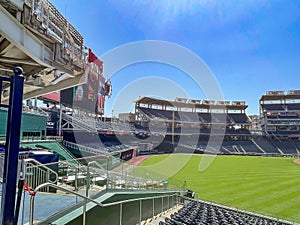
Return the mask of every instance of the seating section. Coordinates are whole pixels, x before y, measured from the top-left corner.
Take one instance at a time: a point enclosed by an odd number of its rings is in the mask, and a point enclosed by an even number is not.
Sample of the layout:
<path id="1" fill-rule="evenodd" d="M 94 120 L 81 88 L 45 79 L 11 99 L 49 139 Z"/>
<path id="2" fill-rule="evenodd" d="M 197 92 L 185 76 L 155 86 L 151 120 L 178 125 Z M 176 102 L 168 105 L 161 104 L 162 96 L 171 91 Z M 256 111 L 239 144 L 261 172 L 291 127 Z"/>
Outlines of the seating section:
<path id="1" fill-rule="evenodd" d="M 300 115 L 300 104 L 298 100 L 296 101 L 293 100 L 291 101 L 280 101 L 282 102 L 276 101 L 278 103 L 273 103 L 261 104 L 261 112 L 264 113 L 260 115 L 264 117 L 264 121 L 262 124 L 265 135 L 271 137 L 280 138 L 284 137 L 295 138 L 299 137 L 300 133 L 299 127 Z"/>
<path id="2" fill-rule="evenodd" d="M 300 103 L 291 103 L 287 104 L 263 104 L 262 106 L 264 110 L 271 111 L 284 111 L 286 110 L 291 111 L 295 110 L 296 111 L 300 111 Z"/>
<path id="3" fill-rule="evenodd" d="M 226 135 L 251 135 L 250 131 L 249 130 L 244 128 L 237 129 L 231 128 L 233 129 L 226 129 Z"/>
<path id="4" fill-rule="evenodd" d="M 230 208 L 218 205 L 203 202 L 191 201 L 184 207 L 177 212 L 171 214 L 171 218 L 166 217 L 164 221 L 159 222 L 159 225 L 199 225 L 197 224 L 206 225 L 216 224 L 225 225 L 229 225 L 227 224 L 236 225 L 244 224 L 251 225 L 282 225 L 293 224 L 286 222 L 280 221 L 267 217 L 242 211 L 240 211 Z"/>
<path id="5" fill-rule="evenodd" d="M 185 146 L 181 148 L 195 149 L 195 151 L 216 154 L 241 154 L 258 155 L 265 154 L 294 155 L 299 154 L 300 149 L 295 140 L 280 140 L 275 138 L 272 140 L 253 137 L 248 129 L 246 129 L 249 119 L 245 113 L 230 113 L 226 114 L 218 113 L 213 114 L 201 112 L 194 113 L 192 112 L 183 112 L 139 107 L 139 110 L 151 120 L 144 124 L 114 122 L 109 124 L 112 128 L 102 125 L 107 123 L 90 119 L 90 124 L 94 123 L 92 131 L 101 130 L 119 131 L 126 136 L 126 145 L 122 145 L 120 142 L 113 139 L 111 141 L 113 144 L 99 146 L 92 144 L 99 142 L 99 136 L 94 137 L 95 141 L 90 137 L 83 138 L 87 144 L 82 144 L 87 147 L 108 152 L 122 151 L 132 145 L 136 138 L 145 139 L 153 135 L 164 135 L 167 137 L 174 133 L 177 137 L 180 135 L 186 139 L 192 138 L 192 146 L 188 143 L 178 143 Z M 294 130 L 270 132 L 271 137 L 276 136 L 289 136 L 295 134 L 300 134 L 300 131 Z M 225 137 L 223 143 L 217 143 L 214 145 L 212 141 L 208 147 L 207 142 L 211 135 L 217 138 Z M 284 116 L 292 118 L 300 116 L 294 113 L 290 114 L 283 113 L 272 117 L 280 118 Z M 80 118 L 81 124 L 87 124 L 88 117 Z M 194 141 L 201 137 L 201 141 L 197 145 Z M 173 151 L 173 145 L 168 145 L 169 151 Z M 226 129 L 224 129 L 225 124 L 217 125 L 223 121 L 226 121 Z M 174 128 L 172 122 L 173 118 L 175 119 Z M 98 126 L 94 126 L 99 123 L 102 127 Z M 109 142 L 101 140 L 104 143 Z M 166 138 L 165 142 L 169 142 Z M 105 136 L 106 139 L 110 136 Z M 212 125 L 211 123 L 217 123 Z M 75 120 L 78 121 L 77 117 Z"/>
<path id="6" fill-rule="evenodd" d="M 288 119 L 286 120 L 291 119 L 300 119 L 300 116 L 296 114 L 279 114 L 275 115 L 267 115 L 267 119 L 270 120 L 272 120 L 277 119 L 275 120 L 282 119 Z"/>
<path id="7" fill-rule="evenodd" d="M 262 151 L 250 140 L 242 140 L 241 142 L 241 140 L 236 143 L 238 143 L 240 148 L 244 150 L 245 152 L 250 153 L 262 153 Z"/>
<path id="8" fill-rule="evenodd" d="M 263 154 L 264 152 L 256 145 L 255 145 L 253 141 L 249 140 L 211 140 L 209 143 L 208 140 L 200 140 L 202 141 L 198 141 L 196 148 L 201 151 L 204 151 L 205 153 L 226 154 Z M 183 144 L 185 145 L 185 146 L 190 148 L 191 149 L 196 147 L 192 146 L 187 142 Z M 277 153 L 279 153 L 278 150 Z"/>
<path id="9" fill-rule="evenodd" d="M 83 145 L 90 148 L 95 149 L 96 151 L 98 150 L 110 152 L 122 151 L 130 148 L 132 147 L 124 144 L 117 145 L 116 143 L 84 143 Z"/>
<path id="10" fill-rule="evenodd" d="M 174 120 L 175 121 L 201 123 L 205 124 L 216 123 L 239 124 L 246 124 L 250 123 L 249 119 L 245 113 L 230 113 L 226 114 L 222 113 L 216 113 L 194 112 L 183 112 L 175 111 L 165 110 L 139 107 L 138 110 L 151 119 Z"/>
<path id="11" fill-rule="evenodd" d="M 283 130 L 281 131 L 271 131 L 273 132 L 268 131 L 268 134 L 273 136 L 274 137 L 282 137 L 300 135 L 300 131 L 298 130 Z"/>
<path id="12" fill-rule="evenodd" d="M 226 154 L 237 154 L 241 153 L 239 148 L 237 148 L 236 143 L 234 141 L 230 140 L 224 140 L 222 145 L 222 149 L 224 149 L 220 151 Z"/>
<path id="13" fill-rule="evenodd" d="M 149 127 L 144 127 L 140 125 L 135 124 L 131 124 L 130 126 L 131 132 L 135 133 L 144 132 L 153 134 L 157 133 L 164 134 L 171 134 L 172 132 L 172 127 L 171 125 L 167 125 L 164 123 L 162 123 L 158 125 L 153 125 L 149 124 Z M 199 124 L 184 124 L 180 126 L 182 127 L 174 127 L 174 133 L 177 134 L 183 134 L 181 135 L 190 134 L 194 134 L 209 135 L 212 133 L 212 129 L 208 127 L 202 126 L 200 128 Z M 214 132 L 213 130 L 214 135 L 236 135 L 243 136 L 243 135 L 247 136 L 251 135 L 250 131 L 247 129 L 242 128 L 238 129 L 232 128 L 227 128 L 224 134 L 224 131 L 220 130 L 216 130 L 216 128 L 214 128 Z"/>
<path id="14" fill-rule="evenodd" d="M 296 146 L 296 147 L 298 150 L 299 152 L 300 150 L 300 140 L 295 140 L 294 142 Z"/>
<path id="15" fill-rule="evenodd" d="M 234 123 L 249 123 L 249 120 L 246 114 L 244 113 L 229 113 L 229 115 L 228 113 L 229 117 L 233 119 Z"/>
<path id="16" fill-rule="evenodd" d="M 272 153 L 279 154 L 279 152 L 275 146 L 274 148 L 274 145 L 270 142 L 266 140 L 262 139 L 258 139 L 254 141 L 267 153 Z"/>
<path id="17" fill-rule="evenodd" d="M 264 110 L 271 111 L 284 111 L 284 105 L 282 104 L 263 104 L 262 107 Z"/>
<path id="18" fill-rule="evenodd" d="M 292 104 L 287 104 L 288 110 L 293 110 L 300 111 L 300 103 L 290 103 Z"/>
<path id="19" fill-rule="evenodd" d="M 283 153 L 288 154 L 298 154 L 297 147 L 297 146 L 294 141 L 288 140 L 272 140 L 271 143 L 279 148 Z"/>
<path id="20" fill-rule="evenodd" d="M 231 140 L 227 139 L 217 141 L 211 140 L 208 146 L 208 140 L 199 140 L 196 147 L 188 142 L 189 138 L 183 143 L 182 141 L 180 144 L 191 149 L 197 149 L 206 153 L 212 152 L 210 153 L 223 154 L 227 155 L 230 154 L 238 154 L 261 155 L 266 155 L 264 154 L 275 155 L 283 154 L 290 155 L 295 155 L 299 154 L 300 150 L 300 140 L 271 140 L 263 139 L 241 140 Z"/>

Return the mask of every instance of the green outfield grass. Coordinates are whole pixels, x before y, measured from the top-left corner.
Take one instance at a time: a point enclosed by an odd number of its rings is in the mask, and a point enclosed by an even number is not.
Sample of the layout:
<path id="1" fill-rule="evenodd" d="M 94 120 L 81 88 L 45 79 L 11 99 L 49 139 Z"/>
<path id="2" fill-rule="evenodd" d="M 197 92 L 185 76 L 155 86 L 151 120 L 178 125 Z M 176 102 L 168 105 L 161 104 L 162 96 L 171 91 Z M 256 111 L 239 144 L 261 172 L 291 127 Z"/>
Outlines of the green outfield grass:
<path id="1" fill-rule="evenodd" d="M 171 155 L 157 155 L 151 156 L 145 161 L 141 165 L 140 171 L 145 170 L 163 174 L 170 175 L 166 172 L 174 170 L 174 174 L 168 179 L 171 184 L 175 184 L 180 187 L 186 179 L 187 188 L 194 190 L 201 199 L 237 208 L 259 213 L 300 223 L 300 165 L 294 164 L 293 159 L 287 158 L 259 157 L 235 156 L 217 156 L 212 162 L 208 168 L 201 172 L 199 170 L 199 165 L 203 156 L 199 155 L 190 156 L 181 154 L 175 154 Z M 176 166 L 180 168 L 177 172 Z"/>

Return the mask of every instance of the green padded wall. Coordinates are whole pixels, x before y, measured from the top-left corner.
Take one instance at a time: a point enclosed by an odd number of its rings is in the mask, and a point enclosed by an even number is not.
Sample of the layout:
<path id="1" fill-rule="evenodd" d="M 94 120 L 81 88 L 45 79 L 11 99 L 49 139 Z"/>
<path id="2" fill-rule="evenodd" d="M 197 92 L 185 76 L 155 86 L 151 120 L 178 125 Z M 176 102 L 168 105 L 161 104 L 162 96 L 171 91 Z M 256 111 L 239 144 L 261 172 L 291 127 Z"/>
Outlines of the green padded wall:
<path id="1" fill-rule="evenodd" d="M 21 134 L 21 139 L 40 139 L 45 138 L 46 133 L 46 129 L 47 117 L 46 115 L 37 114 L 33 113 L 24 112 L 22 113 Z M 7 116 L 7 110 L 0 109 L 0 141 L 4 141 L 6 136 Z M 38 136 L 33 136 L 31 135 L 26 137 L 22 135 L 26 134 L 23 132 L 31 132 L 31 133 L 35 132 L 39 132 L 41 134 Z"/>

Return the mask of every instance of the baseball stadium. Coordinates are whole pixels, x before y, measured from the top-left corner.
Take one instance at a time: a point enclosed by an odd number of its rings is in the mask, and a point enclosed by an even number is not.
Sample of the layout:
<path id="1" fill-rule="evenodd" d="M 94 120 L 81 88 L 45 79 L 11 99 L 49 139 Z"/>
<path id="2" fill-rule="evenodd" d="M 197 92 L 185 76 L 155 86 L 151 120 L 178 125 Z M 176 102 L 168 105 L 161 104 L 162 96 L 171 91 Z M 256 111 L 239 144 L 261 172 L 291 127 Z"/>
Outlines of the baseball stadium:
<path id="1" fill-rule="evenodd" d="M 247 115 L 247 101 L 216 99 L 194 99 L 178 96 L 174 99 L 162 99 L 150 96 L 142 96 L 134 101 L 134 112 L 125 112 L 116 117 L 104 116 L 106 100 L 112 95 L 113 83 L 103 75 L 105 64 L 84 42 L 84 38 L 49 0 L 0 0 L 0 148 L 1 218 L 3 225 L 35 224 L 46 225 L 186 225 L 206 224 L 235 225 L 246 224 L 277 225 L 300 224 L 300 90 L 265 90 L 257 101 L 259 115 Z"/>

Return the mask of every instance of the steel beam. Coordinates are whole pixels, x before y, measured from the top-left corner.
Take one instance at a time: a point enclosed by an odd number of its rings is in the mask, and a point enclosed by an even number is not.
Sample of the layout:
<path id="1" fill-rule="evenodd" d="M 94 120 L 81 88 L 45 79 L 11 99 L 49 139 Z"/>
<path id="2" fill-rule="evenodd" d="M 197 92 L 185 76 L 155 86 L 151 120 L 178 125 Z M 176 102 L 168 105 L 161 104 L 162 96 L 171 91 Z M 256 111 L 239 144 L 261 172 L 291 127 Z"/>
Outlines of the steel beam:
<path id="1" fill-rule="evenodd" d="M 54 91 L 61 90 L 71 87 L 86 83 L 86 75 L 84 74 L 80 75 L 78 75 L 74 78 L 70 78 L 63 80 L 60 82 L 54 85 L 47 86 L 42 89 L 40 89 L 26 93 L 24 95 L 24 100 L 40 96 L 44 94 L 50 93 Z"/>
<path id="2" fill-rule="evenodd" d="M 28 65 L 35 66 L 39 67 L 40 65 L 34 61 L 30 60 L 20 59 L 12 58 L 2 57 L 1 59 L 0 57 L 0 62 L 14 64 L 24 64 Z"/>
<path id="3" fill-rule="evenodd" d="M 51 63 L 53 56 L 53 52 L 42 43 L 38 38 L 25 28 L 23 24 L 22 24 L 14 17 L 3 7 L 0 4 L 0 33 L 6 38 L 10 41 L 18 48 L 21 50 L 31 58 L 41 65 L 47 67 L 51 67 Z"/>

